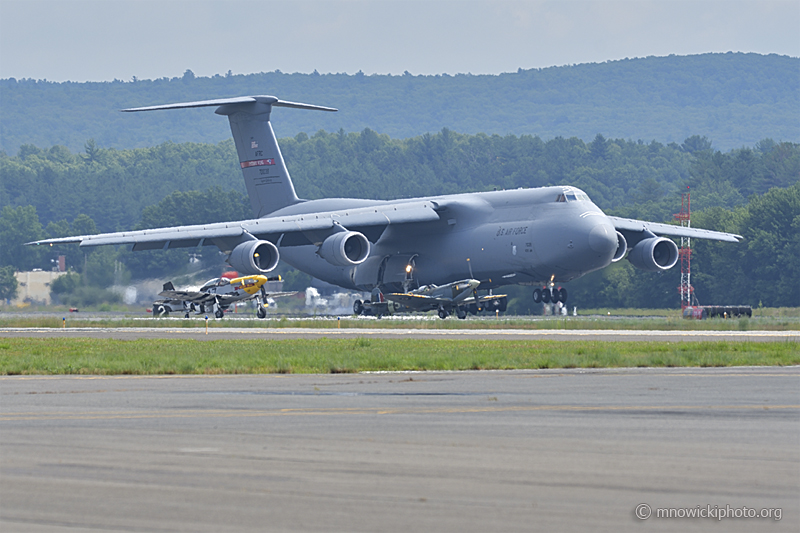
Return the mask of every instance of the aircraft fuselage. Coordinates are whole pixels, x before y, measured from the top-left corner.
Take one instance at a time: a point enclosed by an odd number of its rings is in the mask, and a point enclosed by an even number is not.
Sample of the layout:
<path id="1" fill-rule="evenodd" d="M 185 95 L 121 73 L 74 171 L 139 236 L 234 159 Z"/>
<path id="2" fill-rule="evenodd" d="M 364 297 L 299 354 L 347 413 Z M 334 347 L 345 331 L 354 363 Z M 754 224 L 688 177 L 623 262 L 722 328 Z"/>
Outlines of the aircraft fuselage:
<path id="1" fill-rule="evenodd" d="M 481 289 L 511 284 L 567 281 L 609 265 L 617 248 L 616 230 L 605 214 L 577 189 L 561 186 L 415 198 L 407 202 L 431 202 L 440 214 L 440 221 L 404 225 L 399 231 L 396 226 L 387 226 L 372 244 L 369 258 L 358 266 L 336 267 L 317 255 L 317 245 L 280 246 L 281 256 L 287 263 L 329 283 L 357 290 L 370 290 L 375 287 L 402 283 L 406 276 L 405 265 L 413 263 L 413 278 L 417 284 L 446 284 L 455 279 L 473 278 L 481 280 Z M 341 210 L 383 205 L 388 202 L 345 199 L 326 199 L 303 202 L 280 210 L 269 216 L 292 215 L 337 209 Z M 566 190 L 578 191 L 584 200 L 556 201 Z M 358 232 L 358 227 L 347 227 Z"/>

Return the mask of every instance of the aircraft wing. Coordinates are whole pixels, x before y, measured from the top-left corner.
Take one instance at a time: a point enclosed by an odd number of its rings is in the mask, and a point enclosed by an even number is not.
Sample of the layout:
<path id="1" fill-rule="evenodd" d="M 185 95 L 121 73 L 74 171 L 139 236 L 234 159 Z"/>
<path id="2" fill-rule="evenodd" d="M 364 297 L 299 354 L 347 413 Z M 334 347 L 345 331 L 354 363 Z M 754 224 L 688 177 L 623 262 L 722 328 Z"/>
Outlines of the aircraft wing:
<path id="1" fill-rule="evenodd" d="M 440 220 L 431 201 L 389 202 L 373 206 L 287 216 L 277 216 L 233 222 L 173 227 L 48 239 L 26 243 L 30 245 L 45 245 L 79 243 L 81 247 L 133 244 L 133 251 L 192 247 L 216 244 L 222 251 L 229 252 L 228 244 L 247 234 L 275 242 L 284 234 L 322 231 L 331 229 L 338 224 L 348 229 L 420 222 L 426 222 Z"/>
<path id="2" fill-rule="evenodd" d="M 636 232 L 648 231 L 656 235 L 663 235 L 679 237 L 687 237 L 730 242 L 738 242 L 744 238 L 739 235 L 722 232 L 680 226 L 667 224 L 650 222 L 624 218 L 609 216 L 608 218 L 618 231 L 625 232 L 625 231 Z"/>
<path id="3" fill-rule="evenodd" d="M 195 291 L 186 291 L 166 290 L 159 293 L 159 296 L 175 300 L 192 302 L 202 304 L 211 303 L 215 302 L 215 296 L 208 293 Z"/>
<path id="4" fill-rule="evenodd" d="M 266 295 L 267 298 L 275 298 L 294 295 L 298 292 L 296 291 L 291 291 L 285 292 L 267 292 Z"/>
<path id="5" fill-rule="evenodd" d="M 490 295 L 478 296 L 477 303 L 481 303 L 500 299 L 508 297 L 506 294 L 499 294 L 497 295 Z M 474 296 L 470 296 L 465 298 L 462 303 L 465 304 L 476 303 Z"/>
<path id="6" fill-rule="evenodd" d="M 431 308 L 435 308 L 440 302 L 451 301 L 428 296 L 409 293 L 388 293 L 384 295 L 386 299 L 393 301 L 414 309 Z"/>

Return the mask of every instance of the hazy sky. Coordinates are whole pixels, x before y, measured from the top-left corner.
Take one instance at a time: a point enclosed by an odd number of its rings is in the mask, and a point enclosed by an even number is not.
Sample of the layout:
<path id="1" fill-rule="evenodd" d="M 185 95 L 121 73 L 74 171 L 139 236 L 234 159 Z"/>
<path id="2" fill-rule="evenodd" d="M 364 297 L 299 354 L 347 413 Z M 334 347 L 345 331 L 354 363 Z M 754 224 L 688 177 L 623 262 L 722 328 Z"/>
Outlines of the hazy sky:
<path id="1" fill-rule="evenodd" d="M 129 80 L 134 76 L 144 79 L 180 76 L 189 68 L 199 77 L 225 73 L 244 74 L 277 70 L 285 72 L 329 72 L 397 74 L 481 73 L 494 74 L 532 68 L 649 56 L 682 55 L 734 51 L 800 56 L 800 0 L 632 0 L 616 1 L 594 0 L 529 1 L 477 0 L 288 0 L 284 1 L 84 0 L 0 0 L 0 77 L 82 81 Z"/>

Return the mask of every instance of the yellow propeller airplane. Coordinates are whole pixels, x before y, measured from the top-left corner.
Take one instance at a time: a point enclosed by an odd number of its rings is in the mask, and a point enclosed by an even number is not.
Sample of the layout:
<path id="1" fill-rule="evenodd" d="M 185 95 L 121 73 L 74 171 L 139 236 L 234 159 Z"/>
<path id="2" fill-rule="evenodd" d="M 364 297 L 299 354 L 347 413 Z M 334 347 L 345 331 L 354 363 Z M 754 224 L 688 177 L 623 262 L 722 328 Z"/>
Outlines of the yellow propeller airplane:
<path id="1" fill-rule="evenodd" d="M 158 294 L 165 299 L 154 302 L 153 309 L 153 317 L 165 317 L 171 312 L 184 311 L 185 318 L 189 318 L 191 312 L 198 314 L 213 312 L 216 318 L 223 318 L 225 310 L 234 304 L 252 299 L 257 299 L 257 318 L 266 318 L 266 311 L 267 299 L 294 294 L 294 292 L 280 292 L 268 293 L 265 286 L 268 281 L 281 281 L 280 276 L 274 277 L 268 277 L 261 275 L 252 275 L 232 278 L 225 277 L 215 278 L 205 283 L 198 291 L 176 290 L 171 280 L 164 284 L 162 292 Z"/>

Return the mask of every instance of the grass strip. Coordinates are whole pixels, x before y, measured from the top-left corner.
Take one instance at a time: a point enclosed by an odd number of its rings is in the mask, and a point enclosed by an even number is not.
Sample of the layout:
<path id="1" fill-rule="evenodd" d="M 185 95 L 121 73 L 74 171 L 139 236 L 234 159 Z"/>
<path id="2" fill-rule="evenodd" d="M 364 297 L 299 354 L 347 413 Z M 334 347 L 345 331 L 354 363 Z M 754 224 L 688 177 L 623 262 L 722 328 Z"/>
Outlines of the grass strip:
<path id="1" fill-rule="evenodd" d="M 676 343 L 654 342 L 452 340 L 380 339 L 306 339 L 273 341 L 243 340 L 207 341 L 146 339 L 127 341 L 122 340 L 77 338 L 70 339 L 0 338 L 0 375 L 139 375 L 281 373 L 346 373 L 368 371 L 513 369 L 570 368 L 665 367 L 777 366 L 800 364 L 800 344 L 795 342 L 698 342 Z"/>
<path id="2" fill-rule="evenodd" d="M 554 329 L 577 330 L 648 330 L 671 331 L 793 331 L 800 330 L 800 320 L 796 318 L 751 318 L 690 320 L 674 317 L 639 318 L 633 317 L 565 317 L 532 318 L 508 317 L 460 320 L 454 319 L 442 320 L 435 316 L 424 319 L 405 319 L 401 317 L 378 320 L 371 318 L 293 318 L 243 319 L 236 317 L 209 321 L 209 328 L 276 329 L 285 328 L 345 329 L 358 328 L 383 329 L 434 329 L 438 330 L 471 329 L 520 329 L 547 330 Z M 130 327 L 199 329 L 207 327 L 204 320 L 175 318 L 159 319 L 126 318 L 112 319 L 91 319 L 69 316 L 66 322 L 66 328 L 105 327 L 119 328 Z M 19 317 L 7 316 L 0 319 L 0 328 L 60 328 L 64 325 L 62 319 L 53 317 Z"/>

